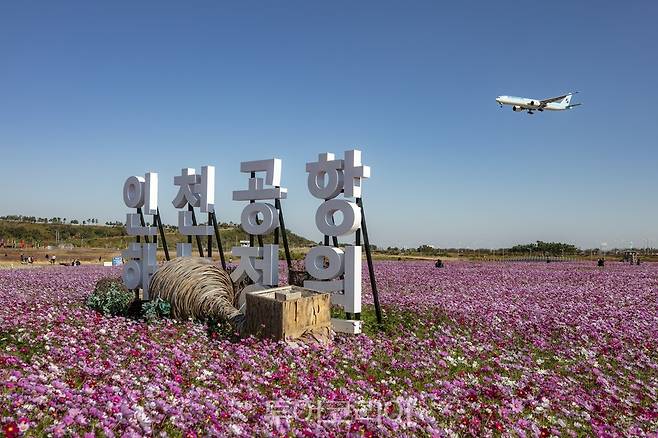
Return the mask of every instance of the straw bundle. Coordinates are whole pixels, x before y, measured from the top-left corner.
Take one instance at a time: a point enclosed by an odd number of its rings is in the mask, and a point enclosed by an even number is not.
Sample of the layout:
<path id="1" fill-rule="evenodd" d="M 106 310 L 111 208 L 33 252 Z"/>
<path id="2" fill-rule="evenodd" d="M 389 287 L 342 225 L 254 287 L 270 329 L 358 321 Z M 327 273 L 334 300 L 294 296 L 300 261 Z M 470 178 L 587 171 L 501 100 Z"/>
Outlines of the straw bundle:
<path id="1" fill-rule="evenodd" d="M 180 257 L 167 262 L 155 272 L 150 283 L 151 299 L 160 298 L 170 303 L 172 317 L 183 320 L 190 318 L 199 320 L 212 319 L 219 321 L 228 321 L 241 333 L 244 323 L 244 316 L 236 308 L 234 287 L 229 274 L 206 259 L 195 257 Z"/>

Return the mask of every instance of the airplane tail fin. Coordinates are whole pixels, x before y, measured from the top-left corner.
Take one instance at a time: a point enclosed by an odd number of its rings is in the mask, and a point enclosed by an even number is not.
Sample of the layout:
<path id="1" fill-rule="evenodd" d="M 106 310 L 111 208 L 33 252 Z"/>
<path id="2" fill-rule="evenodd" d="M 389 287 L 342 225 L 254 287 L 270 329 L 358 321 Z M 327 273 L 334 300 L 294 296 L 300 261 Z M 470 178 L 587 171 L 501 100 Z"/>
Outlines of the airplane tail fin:
<path id="1" fill-rule="evenodd" d="M 560 104 L 565 105 L 563 106 L 567 107 L 571 106 L 571 98 L 572 100 L 573 95 L 578 93 L 578 91 L 574 92 L 570 92 L 567 94 L 565 96 L 560 102 Z"/>

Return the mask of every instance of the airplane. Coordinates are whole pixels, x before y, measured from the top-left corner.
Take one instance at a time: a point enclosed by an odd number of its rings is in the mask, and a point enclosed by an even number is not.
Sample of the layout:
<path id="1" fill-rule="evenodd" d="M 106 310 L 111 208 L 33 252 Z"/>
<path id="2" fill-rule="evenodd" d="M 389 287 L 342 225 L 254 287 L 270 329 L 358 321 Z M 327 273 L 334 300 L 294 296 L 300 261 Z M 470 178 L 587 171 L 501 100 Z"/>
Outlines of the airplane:
<path id="1" fill-rule="evenodd" d="M 535 109 L 536 110 L 541 112 L 545 110 L 554 110 L 554 111 L 571 109 L 582 104 L 578 103 L 570 104 L 572 96 L 579 92 L 571 92 L 564 95 L 541 100 L 537 99 L 530 99 L 521 97 L 507 96 L 499 96 L 495 99 L 502 109 L 503 104 L 508 105 L 512 105 L 512 110 L 515 112 L 527 111 L 531 115 Z"/>

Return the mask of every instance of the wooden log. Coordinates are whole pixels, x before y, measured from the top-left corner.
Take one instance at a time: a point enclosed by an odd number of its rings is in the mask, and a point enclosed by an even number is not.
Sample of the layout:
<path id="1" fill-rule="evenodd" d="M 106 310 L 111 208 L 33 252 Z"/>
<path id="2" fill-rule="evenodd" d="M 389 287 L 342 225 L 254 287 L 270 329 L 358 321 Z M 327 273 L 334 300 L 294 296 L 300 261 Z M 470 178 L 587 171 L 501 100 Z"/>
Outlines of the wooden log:
<path id="1" fill-rule="evenodd" d="M 330 304 L 330 294 L 318 292 L 295 286 L 287 286 L 259 291 L 246 293 L 246 330 L 247 334 L 287 341 L 309 336 L 320 342 L 325 342 L 330 339 L 331 329 Z M 280 299 L 282 295 L 288 295 L 284 300 Z"/>

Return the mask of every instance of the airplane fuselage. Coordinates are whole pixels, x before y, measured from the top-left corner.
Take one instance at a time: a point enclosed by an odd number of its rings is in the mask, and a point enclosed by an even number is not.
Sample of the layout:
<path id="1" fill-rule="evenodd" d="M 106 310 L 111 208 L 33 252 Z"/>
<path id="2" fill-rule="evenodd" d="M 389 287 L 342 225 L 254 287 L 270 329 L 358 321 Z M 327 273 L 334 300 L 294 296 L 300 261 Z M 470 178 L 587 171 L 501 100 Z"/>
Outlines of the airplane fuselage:
<path id="1" fill-rule="evenodd" d="M 511 96 L 497 96 L 496 101 L 501 105 L 512 105 L 515 111 L 531 110 L 550 110 L 555 111 L 568 109 L 569 105 L 559 102 L 550 102 L 542 106 L 540 99 L 533 99 Z"/>

